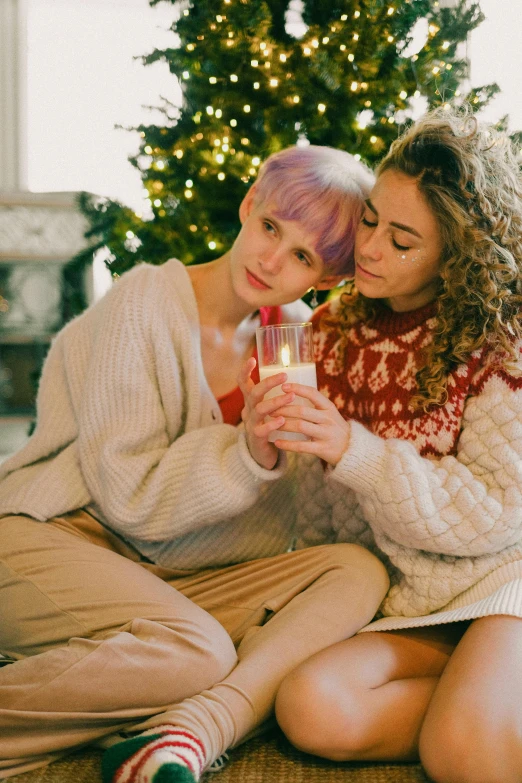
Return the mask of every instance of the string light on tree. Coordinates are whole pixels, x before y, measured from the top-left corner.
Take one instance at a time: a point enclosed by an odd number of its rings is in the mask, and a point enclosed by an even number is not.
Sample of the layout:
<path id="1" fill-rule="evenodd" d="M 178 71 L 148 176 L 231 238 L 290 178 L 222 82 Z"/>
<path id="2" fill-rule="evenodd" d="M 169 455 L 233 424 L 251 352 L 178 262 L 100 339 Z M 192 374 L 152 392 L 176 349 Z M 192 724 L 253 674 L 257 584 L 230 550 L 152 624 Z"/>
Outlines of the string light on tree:
<path id="1" fill-rule="evenodd" d="M 397 134 L 396 123 L 407 121 L 423 99 L 430 105 L 461 99 L 459 88 L 466 71 L 458 57 L 459 45 L 479 17 L 478 11 L 459 17 L 457 3 L 436 5 L 425 0 L 412 0 L 363 3 L 358 0 L 343 0 L 341 12 L 338 4 L 301 0 L 302 27 L 299 35 L 288 32 L 283 10 L 289 3 L 258 3 L 247 0 L 184 0 L 184 9 L 173 25 L 173 45 L 142 58 L 146 64 L 164 60 L 179 80 L 183 98 L 180 108 L 158 98 L 162 120 L 139 127 L 139 149 L 132 161 L 142 177 L 145 218 L 106 199 L 103 213 L 83 200 L 90 219 L 100 226 L 100 241 L 109 248 L 115 271 L 123 271 L 141 260 L 159 263 L 175 254 L 187 263 L 208 261 L 226 248 L 237 231 L 237 207 L 250 184 L 254 181 L 260 164 L 270 153 L 291 144 L 325 144 L 354 151 L 371 165 L 377 162 Z M 423 22 L 425 33 L 407 50 L 416 24 Z M 129 250 L 129 230 L 143 245 Z M 474 91 L 472 98 L 478 108 L 487 92 Z"/>

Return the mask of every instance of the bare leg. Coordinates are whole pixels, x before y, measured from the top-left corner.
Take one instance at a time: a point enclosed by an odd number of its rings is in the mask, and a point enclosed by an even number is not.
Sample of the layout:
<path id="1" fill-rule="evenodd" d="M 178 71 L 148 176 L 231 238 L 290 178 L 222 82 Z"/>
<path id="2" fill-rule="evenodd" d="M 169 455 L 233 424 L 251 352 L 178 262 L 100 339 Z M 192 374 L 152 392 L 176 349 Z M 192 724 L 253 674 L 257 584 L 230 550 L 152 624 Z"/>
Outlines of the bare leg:
<path id="1" fill-rule="evenodd" d="M 289 675 L 282 684 L 277 697 L 276 714 L 279 724 L 292 743 L 304 751 L 335 760 L 413 760 L 418 758 L 418 740 L 425 714 L 439 678 L 464 629 L 462 623 L 444 626 L 387 633 L 381 632 L 361 634 L 317 654 Z"/>
<path id="2" fill-rule="evenodd" d="M 446 667 L 430 703 L 420 736 L 420 751 L 422 763 L 435 783 L 522 783 L 522 620 L 516 617 L 492 616 L 474 621 L 461 640 Z"/>

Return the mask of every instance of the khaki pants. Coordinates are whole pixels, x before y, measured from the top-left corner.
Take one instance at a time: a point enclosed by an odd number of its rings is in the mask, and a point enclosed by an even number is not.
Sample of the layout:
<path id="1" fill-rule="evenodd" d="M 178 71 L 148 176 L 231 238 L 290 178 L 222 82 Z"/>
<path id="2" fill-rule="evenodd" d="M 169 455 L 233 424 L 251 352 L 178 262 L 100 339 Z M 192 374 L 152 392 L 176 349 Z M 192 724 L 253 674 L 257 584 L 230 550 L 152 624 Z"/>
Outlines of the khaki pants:
<path id="1" fill-rule="evenodd" d="M 361 547 L 345 544 L 317 547 L 224 568 L 187 573 L 152 565 L 82 510 L 43 524 L 23 516 L 0 518 L 0 651 L 17 661 L 0 669 L 0 779 L 46 764 L 69 751 L 121 731 L 137 731 L 168 722 L 195 731 L 205 744 L 210 762 L 270 716 L 279 684 L 294 667 L 319 650 L 350 636 L 371 620 L 388 587 L 387 574 L 378 560 Z"/>

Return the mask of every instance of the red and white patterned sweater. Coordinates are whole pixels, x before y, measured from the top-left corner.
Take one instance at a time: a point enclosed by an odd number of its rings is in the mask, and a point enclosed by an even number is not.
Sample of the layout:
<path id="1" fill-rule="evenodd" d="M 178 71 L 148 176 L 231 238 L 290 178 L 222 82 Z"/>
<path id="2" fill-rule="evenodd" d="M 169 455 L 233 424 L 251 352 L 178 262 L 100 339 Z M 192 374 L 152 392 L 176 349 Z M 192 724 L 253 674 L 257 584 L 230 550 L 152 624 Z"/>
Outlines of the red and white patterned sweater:
<path id="1" fill-rule="evenodd" d="M 522 560 L 522 377 L 514 377 L 487 360 L 484 351 L 474 352 L 468 363 L 458 366 L 449 377 L 447 402 L 427 412 L 409 410 L 408 402 L 416 388 L 415 377 L 424 347 L 429 343 L 435 323 L 436 303 L 409 313 L 395 313 L 383 305 L 370 325 L 359 322 L 348 329 L 345 342 L 341 342 L 337 300 L 320 308 L 314 316 L 318 387 L 352 423 L 351 444 L 336 467 L 325 471 L 316 458 L 302 460 L 297 537 L 299 547 L 333 541 L 356 542 L 371 548 L 389 567 L 392 586 L 382 606 L 383 615 L 421 616 L 438 610 L 495 569 L 507 563 Z"/>

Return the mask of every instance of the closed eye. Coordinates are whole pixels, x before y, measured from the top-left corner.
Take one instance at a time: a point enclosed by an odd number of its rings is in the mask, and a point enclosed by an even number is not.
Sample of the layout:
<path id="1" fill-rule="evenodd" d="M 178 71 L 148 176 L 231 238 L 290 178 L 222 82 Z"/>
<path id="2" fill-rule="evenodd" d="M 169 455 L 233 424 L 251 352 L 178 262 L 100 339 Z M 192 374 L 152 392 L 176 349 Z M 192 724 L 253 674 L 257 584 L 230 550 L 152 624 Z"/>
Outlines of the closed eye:
<path id="1" fill-rule="evenodd" d="M 396 240 L 392 238 L 392 243 L 396 249 L 403 251 L 407 251 L 407 250 L 411 249 L 410 246 L 403 246 L 396 242 Z"/>
<path id="2" fill-rule="evenodd" d="M 371 222 L 370 220 L 363 216 L 361 219 L 361 222 L 366 226 L 371 227 L 375 227 L 377 226 L 377 222 Z"/>

